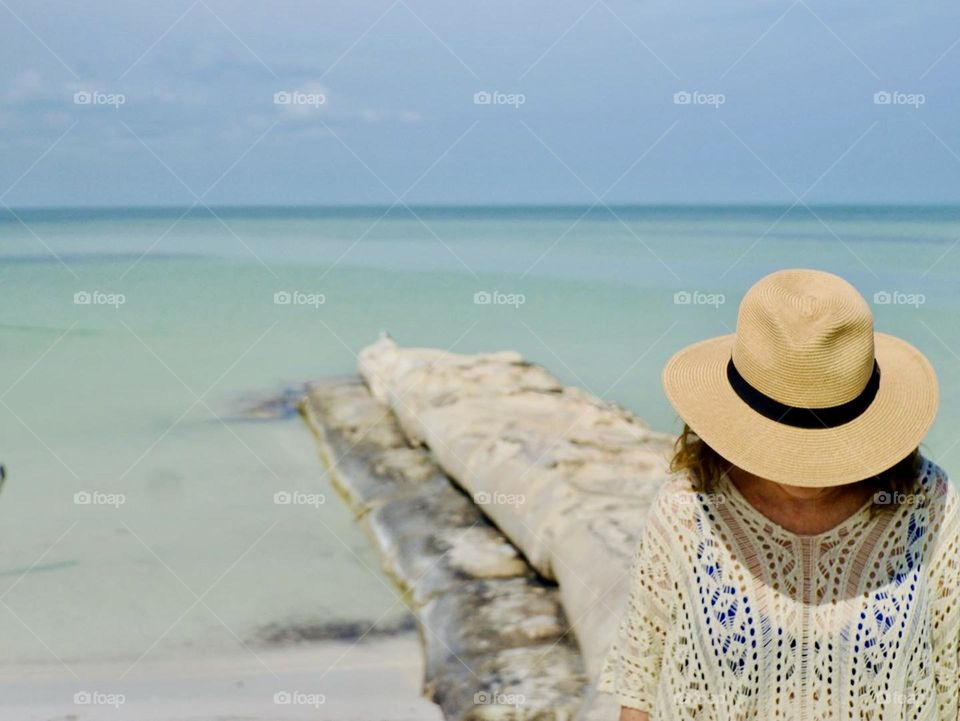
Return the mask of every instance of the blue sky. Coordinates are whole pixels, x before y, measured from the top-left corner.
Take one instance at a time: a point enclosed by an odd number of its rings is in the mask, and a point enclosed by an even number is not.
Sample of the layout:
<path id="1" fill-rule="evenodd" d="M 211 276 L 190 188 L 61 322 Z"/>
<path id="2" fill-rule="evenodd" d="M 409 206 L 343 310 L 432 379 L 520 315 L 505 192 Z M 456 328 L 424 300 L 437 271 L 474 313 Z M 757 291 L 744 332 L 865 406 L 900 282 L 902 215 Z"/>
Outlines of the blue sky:
<path id="1" fill-rule="evenodd" d="M 427 0 L 334 0 L 321 3 L 169 0 L 161 3 L 51 2 L 44 0 L 1 0 L 0 16 L 0 202 L 12 206 L 190 205 L 199 196 L 208 204 L 483 203 L 789 203 L 948 203 L 960 200 L 960 109 L 955 82 L 960 66 L 960 10 L 947 4 L 831 3 L 819 0 L 723 3 L 610 0 L 456 3 Z M 475 93 L 499 93 L 490 104 L 476 104 Z M 278 105 L 274 94 L 287 92 L 295 102 Z"/>

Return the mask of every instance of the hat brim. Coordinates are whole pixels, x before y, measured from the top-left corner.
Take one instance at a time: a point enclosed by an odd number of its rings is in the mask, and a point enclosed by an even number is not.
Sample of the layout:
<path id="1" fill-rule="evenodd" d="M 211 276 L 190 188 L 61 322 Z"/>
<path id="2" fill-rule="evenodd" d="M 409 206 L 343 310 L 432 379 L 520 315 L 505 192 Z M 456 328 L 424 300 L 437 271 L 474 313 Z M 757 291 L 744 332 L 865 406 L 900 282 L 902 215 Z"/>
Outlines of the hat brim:
<path id="1" fill-rule="evenodd" d="M 860 416 L 845 424 L 830 428 L 800 428 L 779 423 L 753 410 L 739 397 L 728 382 L 726 370 L 735 338 L 734 334 L 708 339 L 682 349 L 669 360 L 663 371 L 663 383 L 667 396 L 679 415 L 700 438 L 730 463 L 762 478 L 795 486 L 818 487 L 844 485 L 875 476 L 903 459 L 917 447 L 935 420 L 939 397 L 936 373 L 924 355 L 910 344 L 892 335 L 875 333 L 875 353 L 880 372 L 880 387 L 872 403 Z"/>

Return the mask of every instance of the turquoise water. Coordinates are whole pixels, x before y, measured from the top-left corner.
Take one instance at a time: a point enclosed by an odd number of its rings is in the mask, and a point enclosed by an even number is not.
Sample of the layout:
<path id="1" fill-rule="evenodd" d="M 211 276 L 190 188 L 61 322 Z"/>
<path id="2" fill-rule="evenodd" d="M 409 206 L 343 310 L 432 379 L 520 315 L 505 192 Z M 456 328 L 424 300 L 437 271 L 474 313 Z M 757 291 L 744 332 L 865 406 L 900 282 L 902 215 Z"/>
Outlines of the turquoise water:
<path id="1" fill-rule="evenodd" d="M 403 344 L 431 345 L 463 352 L 515 348 L 571 382 L 631 408 L 660 430 L 677 428 L 659 385 L 659 368 L 675 349 L 701 337 L 732 332 L 739 296 L 755 279 L 779 267 L 809 266 L 843 274 L 869 298 L 884 291 L 900 302 L 874 305 L 878 329 L 904 336 L 927 353 L 939 371 L 943 393 L 942 412 L 928 440 L 928 453 L 949 469 L 960 456 L 956 395 L 960 384 L 960 289 L 960 208 L 819 208 L 815 209 L 747 208 L 615 207 L 612 211 L 582 208 L 447 208 L 393 209 L 236 209 L 186 214 L 179 210 L 25 211 L 0 217 L 0 400 L 0 455 L 10 474 L 0 496 L 3 553 L 0 557 L 0 663 L 120 659 L 257 645 L 268 628 L 354 621 L 392 623 L 403 609 L 374 570 L 377 561 L 324 477 L 311 440 L 297 418 L 257 422 L 236 418 L 246 398 L 321 376 L 353 372 L 356 352 L 386 328 Z M 273 495 L 282 490 L 328 495 L 317 507 L 274 505 Z M 81 492 L 124 495 L 121 506 L 76 504 Z M 276 304 L 274 294 L 287 292 L 313 304 Z M 477 292 L 495 293 L 508 303 L 475 304 Z M 678 291 L 715 304 L 675 304 Z M 101 302 L 74 303 L 77 292 Z"/>

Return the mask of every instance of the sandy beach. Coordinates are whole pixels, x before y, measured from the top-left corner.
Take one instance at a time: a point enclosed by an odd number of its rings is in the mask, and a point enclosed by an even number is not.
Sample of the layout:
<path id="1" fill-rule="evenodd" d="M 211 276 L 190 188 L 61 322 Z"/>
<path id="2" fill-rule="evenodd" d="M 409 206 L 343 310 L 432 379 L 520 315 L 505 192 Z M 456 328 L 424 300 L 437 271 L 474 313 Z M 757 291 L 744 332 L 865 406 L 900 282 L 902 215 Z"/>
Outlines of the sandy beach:
<path id="1" fill-rule="evenodd" d="M 420 697 L 421 655 L 416 634 L 406 633 L 396 637 L 359 642 L 327 642 L 281 649 L 256 650 L 256 654 L 176 657 L 142 661 L 123 681 L 118 681 L 130 663 L 93 663 L 70 665 L 79 678 L 75 678 L 61 666 L 24 667 L 0 670 L 0 721 L 226 721 L 290 721 L 306 719 L 313 721 L 439 721 L 442 717 L 437 707 Z"/>

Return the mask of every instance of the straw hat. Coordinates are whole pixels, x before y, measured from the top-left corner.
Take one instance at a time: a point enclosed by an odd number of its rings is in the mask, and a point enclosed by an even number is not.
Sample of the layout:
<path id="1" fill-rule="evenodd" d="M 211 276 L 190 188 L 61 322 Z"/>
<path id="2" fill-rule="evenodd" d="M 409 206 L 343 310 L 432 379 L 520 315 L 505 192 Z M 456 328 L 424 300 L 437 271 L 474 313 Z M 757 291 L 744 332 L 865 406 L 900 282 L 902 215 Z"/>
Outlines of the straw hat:
<path id="1" fill-rule="evenodd" d="M 701 439 L 732 464 L 763 478 L 796 486 L 819 487 L 848 484 L 874 476 L 902 460 L 917 447 L 935 419 L 938 403 L 938 384 L 932 365 L 914 346 L 894 336 L 874 332 L 870 306 L 851 284 L 836 275 L 816 270 L 790 269 L 767 275 L 750 288 L 741 302 L 735 334 L 708 339 L 682 349 L 667 362 L 662 381 L 673 408 Z"/>

